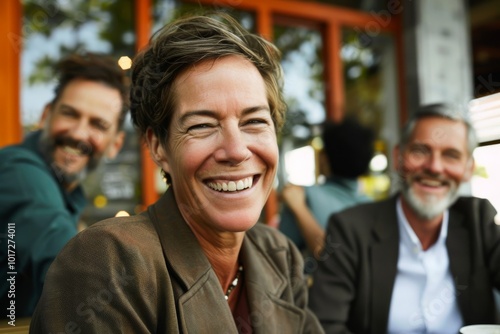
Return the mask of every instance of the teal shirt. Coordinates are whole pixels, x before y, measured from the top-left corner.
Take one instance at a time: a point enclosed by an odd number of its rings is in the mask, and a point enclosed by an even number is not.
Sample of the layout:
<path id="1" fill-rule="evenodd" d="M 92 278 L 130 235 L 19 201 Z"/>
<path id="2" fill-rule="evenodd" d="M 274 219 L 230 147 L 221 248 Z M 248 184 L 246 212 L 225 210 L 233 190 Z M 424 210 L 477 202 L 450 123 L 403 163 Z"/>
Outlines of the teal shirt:
<path id="1" fill-rule="evenodd" d="M 38 144 L 41 131 L 29 135 L 22 144 L 5 147 L 0 150 L 0 287 L 1 308 L 4 318 L 13 312 L 6 308 L 14 309 L 11 305 L 14 301 L 16 318 L 31 316 L 41 293 L 46 272 L 56 256 L 63 247 L 77 232 L 77 222 L 86 202 L 82 188 L 79 186 L 69 194 L 65 191 L 50 167 L 39 153 Z"/>
<path id="2" fill-rule="evenodd" d="M 370 198 L 359 192 L 357 179 L 352 179 L 337 177 L 330 177 L 324 184 L 304 187 L 307 204 L 318 223 L 325 229 L 331 214 L 344 210 L 351 206 L 369 201 Z M 300 250 L 306 250 L 306 245 L 298 226 L 294 215 L 285 204 L 280 215 L 280 219 L 279 230 L 292 240 Z"/>

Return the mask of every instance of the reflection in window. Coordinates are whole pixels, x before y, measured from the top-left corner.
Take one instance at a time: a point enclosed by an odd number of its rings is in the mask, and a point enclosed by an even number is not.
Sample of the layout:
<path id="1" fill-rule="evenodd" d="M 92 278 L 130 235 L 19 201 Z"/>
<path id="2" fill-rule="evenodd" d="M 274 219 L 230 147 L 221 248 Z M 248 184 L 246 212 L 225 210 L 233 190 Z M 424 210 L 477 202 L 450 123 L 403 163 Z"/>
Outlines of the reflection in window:
<path id="1" fill-rule="evenodd" d="M 282 63 L 284 74 L 284 97 L 288 107 L 286 121 L 283 130 L 280 150 L 282 154 L 281 170 L 278 177 L 280 185 L 284 185 L 287 181 L 302 185 L 311 185 L 316 183 L 316 175 L 315 154 L 310 145 L 319 132 L 318 124 L 322 123 L 325 119 L 325 88 L 323 74 L 324 69 L 322 56 L 323 46 L 321 30 L 294 24 L 285 18 L 278 18 L 275 22 L 284 22 L 284 24 L 274 24 L 273 29 L 274 34 L 273 41 L 282 53 Z M 297 171 L 299 165 L 301 169 Z"/>
<path id="2" fill-rule="evenodd" d="M 500 144 L 492 145 L 478 147 L 474 152 L 474 157 L 476 165 L 474 174 L 471 180 L 471 187 L 472 195 L 477 197 L 486 198 L 490 201 L 497 211 L 500 212 L 500 195 L 497 184 L 498 186 L 500 183 Z M 497 216 L 497 224 L 500 224 L 500 217 Z"/>
<path id="3" fill-rule="evenodd" d="M 359 33 L 351 29 L 344 29 L 341 56 L 344 73 L 344 82 L 346 94 L 346 114 L 353 115 L 363 123 L 372 125 L 377 133 L 382 129 L 384 122 L 383 115 L 387 106 L 392 101 L 387 101 L 388 93 L 387 88 L 393 88 L 387 85 L 395 85 L 395 77 L 393 73 L 389 72 L 389 67 L 395 67 L 392 61 L 388 67 L 388 57 L 393 57 L 392 53 L 393 49 L 391 37 L 383 34 L 370 39 L 369 43 L 362 39 Z"/>
<path id="4" fill-rule="evenodd" d="M 240 23 L 243 27 L 252 32 L 255 32 L 255 19 L 253 13 L 245 11 L 238 10 L 232 7 L 227 7 L 225 6 L 221 7 L 216 5 L 210 6 L 191 3 L 187 3 L 177 0 L 155 0 L 153 3 L 153 22 L 152 33 L 154 33 L 167 23 L 177 18 L 187 15 L 202 14 L 208 11 L 222 11 L 228 13 Z"/>
<path id="5" fill-rule="evenodd" d="M 344 28 L 342 34 L 341 60 L 342 58 L 345 93 L 345 113 L 358 119 L 361 123 L 372 127 L 377 137 L 375 151 L 377 159 L 373 162 L 384 160 L 385 169 L 375 168 L 362 180 L 369 196 L 378 199 L 386 197 L 390 191 L 390 182 L 387 167 L 392 164 L 386 162 L 391 156 L 388 150 L 397 143 L 398 128 L 398 102 L 396 86 L 396 66 L 394 44 L 392 36 L 384 34 L 373 36 L 368 40 L 354 29 Z"/>
<path id="6" fill-rule="evenodd" d="M 500 153 L 500 130 L 499 126 L 500 122 L 500 92 L 472 100 L 469 105 L 469 110 L 470 118 L 476 132 L 478 140 L 483 146 L 476 148 L 474 152 L 475 166 L 474 174 L 471 180 L 471 187 L 472 195 L 475 196 L 489 199 L 498 212 L 500 212 L 500 194 L 497 186 L 500 182 Z M 500 215 L 497 215 L 496 220 L 497 224 L 500 224 Z"/>
<path id="7" fill-rule="evenodd" d="M 274 43 L 282 51 L 282 63 L 285 81 L 284 86 L 284 93 L 286 102 L 288 106 L 288 120 L 292 123 L 291 126 L 295 125 L 294 123 L 318 124 L 325 120 L 325 93 L 323 73 L 324 69 L 322 56 L 323 48 L 321 32 L 318 30 L 305 27 L 294 26 L 274 25 Z M 303 114 L 304 118 L 296 115 L 297 123 L 293 117 L 294 114 Z"/>

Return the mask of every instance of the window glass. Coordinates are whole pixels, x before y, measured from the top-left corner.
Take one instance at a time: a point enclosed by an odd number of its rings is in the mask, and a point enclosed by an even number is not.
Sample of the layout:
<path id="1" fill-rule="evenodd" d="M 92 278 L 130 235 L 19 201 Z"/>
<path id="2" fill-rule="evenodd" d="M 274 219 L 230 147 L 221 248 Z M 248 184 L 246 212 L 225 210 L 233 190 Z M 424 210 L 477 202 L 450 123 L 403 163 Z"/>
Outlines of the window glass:
<path id="1" fill-rule="evenodd" d="M 296 26 L 274 25 L 274 43 L 279 48 L 282 53 L 282 63 L 284 74 L 284 94 L 286 102 L 288 106 L 288 116 L 293 118 L 292 114 L 300 114 L 305 118 L 290 119 L 293 127 L 295 123 L 308 125 L 313 124 L 318 124 L 324 121 L 325 117 L 325 93 L 323 73 L 324 69 L 322 53 L 323 53 L 323 45 L 321 31 L 306 27 Z M 299 138 L 301 133 L 296 133 Z"/>
<path id="2" fill-rule="evenodd" d="M 375 145 L 375 155 L 370 168 L 370 173 L 363 178 L 363 183 L 367 194 L 374 198 L 379 199 L 386 197 L 390 191 L 389 167 L 390 149 L 396 144 L 399 126 L 397 89 L 396 80 L 396 59 L 394 42 L 391 35 L 382 33 L 374 36 L 369 36 L 356 29 L 347 27 L 343 29 L 341 55 L 343 71 L 345 94 L 345 114 L 356 118 L 362 123 L 373 128 L 377 139 Z"/>
<path id="3" fill-rule="evenodd" d="M 315 151 L 310 144 L 318 134 L 318 125 L 325 120 L 325 87 L 323 74 L 324 70 L 323 59 L 323 43 L 321 31 L 312 26 L 302 25 L 282 18 L 275 21 L 280 23 L 273 26 L 274 35 L 272 40 L 282 53 L 282 63 L 284 74 L 284 96 L 288 107 L 286 121 L 282 134 L 281 145 L 281 150 L 283 157 L 283 169 L 279 175 L 282 185 L 287 181 L 302 185 L 310 185 L 316 183 Z M 299 174 L 296 166 L 302 166 Z M 303 165 L 305 161 L 309 161 L 307 165 Z"/>
<path id="4" fill-rule="evenodd" d="M 226 12 L 236 19 L 249 31 L 255 32 L 255 19 L 253 13 L 246 11 L 239 10 L 233 7 L 225 6 L 218 6 L 216 0 L 212 6 L 211 6 L 172 0 L 155 0 L 153 3 L 153 21 L 152 32 L 155 32 L 165 24 L 179 17 L 189 14 L 195 14 L 197 13 L 202 14 L 205 12 L 214 10 Z"/>
<path id="5" fill-rule="evenodd" d="M 500 185 L 500 144 L 496 144 L 475 148 L 474 155 L 476 165 L 474 174 L 471 180 L 471 187 L 472 195 L 477 197 L 486 198 L 490 201 L 498 212 L 500 212 L 500 193 L 497 185 Z M 497 216 L 496 223 L 500 225 L 500 216 Z"/>
<path id="6" fill-rule="evenodd" d="M 469 105 L 470 118 L 475 129 L 479 141 L 483 146 L 478 147 L 474 152 L 475 164 L 475 169 L 474 174 L 471 180 L 471 191 L 473 196 L 475 196 L 489 199 L 499 213 L 500 211 L 500 193 L 496 185 L 500 184 L 500 109 L 500 93 L 496 93 L 472 100 Z M 500 224 L 500 216 L 497 216 L 497 224 Z"/>

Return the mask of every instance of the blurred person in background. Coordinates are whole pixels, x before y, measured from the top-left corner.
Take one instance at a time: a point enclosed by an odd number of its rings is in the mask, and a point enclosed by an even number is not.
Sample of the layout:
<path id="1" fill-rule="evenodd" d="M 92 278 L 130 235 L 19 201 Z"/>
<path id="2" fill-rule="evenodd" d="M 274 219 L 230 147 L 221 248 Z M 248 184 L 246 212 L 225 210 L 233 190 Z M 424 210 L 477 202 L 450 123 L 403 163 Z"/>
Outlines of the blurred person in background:
<path id="1" fill-rule="evenodd" d="M 0 260 L 2 271 L 0 275 L 0 288 L 1 308 L 14 307 L 16 316 L 23 317 L 31 315 L 41 294 L 46 273 L 53 260 L 69 239 L 77 234 L 77 223 L 86 203 L 85 195 L 80 184 L 91 171 L 95 170 L 104 157 L 114 158 L 122 147 L 124 136 L 122 128 L 128 108 L 128 89 L 123 71 L 112 58 L 99 54 L 88 53 L 72 55 L 60 61 L 56 68 L 58 77 L 53 100 L 45 106 L 41 120 L 41 129 L 29 134 L 21 144 L 6 147 L 0 150 L 0 221 L 1 235 Z"/>
<path id="2" fill-rule="evenodd" d="M 282 191 L 281 196 L 284 202 L 279 227 L 282 232 L 294 241 L 297 246 L 307 254 L 312 254 L 317 258 L 323 247 L 327 222 L 330 215 L 354 205 L 370 201 L 370 198 L 363 193 L 358 178 L 367 172 L 374 152 L 374 134 L 371 129 L 363 126 L 355 118 L 346 118 L 337 124 L 327 120 L 323 126 L 322 134 L 323 148 L 320 153 L 320 167 L 322 174 L 326 176 L 326 181 L 321 184 L 305 187 L 287 184 Z"/>
<path id="3" fill-rule="evenodd" d="M 162 169 L 169 187 L 162 197 L 144 212 L 136 216 L 113 218 L 93 225 L 77 235 L 59 255 L 49 270 L 42 297 L 33 316 L 30 329 L 32 333 L 62 332 L 70 322 L 74 330 L 90 333 L 323 333 L 320 324 L 307 307 L 307 287 L 302 274 L 304 261 L 295 246 L 278 231 L 258 221 L 273 186 L 278 166 L 277 136 L 284 120 L 285 106 L 282 95 L 280 53 L 276 47 L 262 38 L 247 31 L 227 14 L 183 17 L 166 25 L 153 36 L 148 46 L 134 58 L 132 72 L 131 105 L 132 119 L 147 143 L 152 158 Z"/>
<path id="4" fill-rule="evenodd" d="M 327 229 L 327 241 L 314 275 L 310 298 L 310 307 L 315 312 L 327 333 L 458 333 L 462 325 L 497 323 L 493 289 L 500 289 L 500 226 L 494 222 L 496 212 L 489 200 L 459 195 L 459 187 L 470 180 L 474 170 L 473 154 L 477 141 L 473 127 L 457 107 L 441 104 L 422 106 L 414 113 L 404 128 L 399 143 L 393 150 L 394 169 L 398 172 L 400 191 L 389 199 L 356 206 L 331 216 Z"/>

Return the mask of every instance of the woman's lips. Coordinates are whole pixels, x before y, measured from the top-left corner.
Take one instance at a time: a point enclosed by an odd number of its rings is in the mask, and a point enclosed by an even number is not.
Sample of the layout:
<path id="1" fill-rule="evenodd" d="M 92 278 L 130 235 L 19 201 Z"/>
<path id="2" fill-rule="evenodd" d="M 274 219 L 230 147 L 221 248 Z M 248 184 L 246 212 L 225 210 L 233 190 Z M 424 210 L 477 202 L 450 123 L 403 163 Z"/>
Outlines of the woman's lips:
<path id="1" fill-rule="evenodd" d="M 242 179 L 233 181 L 211 181 L 207 183 L 208 187 L 209 187 L 214 190 L 218 191 L 227 192 L 231 192 L 243 190 L 249 188 L 251 188 L 253 184 L 253 177 L 247 177 Z"/>

